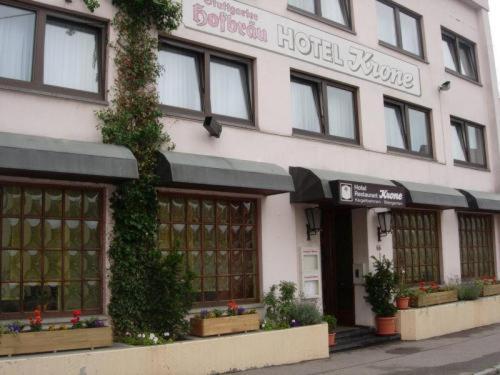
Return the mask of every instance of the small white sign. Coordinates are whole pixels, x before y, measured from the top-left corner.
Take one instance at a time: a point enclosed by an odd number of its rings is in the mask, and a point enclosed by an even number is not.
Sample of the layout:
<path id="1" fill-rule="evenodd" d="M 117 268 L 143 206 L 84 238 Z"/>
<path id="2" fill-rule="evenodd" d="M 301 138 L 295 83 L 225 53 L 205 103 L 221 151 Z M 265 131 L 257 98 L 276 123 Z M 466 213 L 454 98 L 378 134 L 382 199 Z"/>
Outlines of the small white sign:
<path id="1" fill-rule="evenodd" d="M 421 96 L 420 72 L 417 66 L 354 42 L 258 8 L 232 0 L 183 0 L 183 22 L 186 27 L 244 43 L 321 66 L 333 70 L 383 85 L 417 96 Z"/>

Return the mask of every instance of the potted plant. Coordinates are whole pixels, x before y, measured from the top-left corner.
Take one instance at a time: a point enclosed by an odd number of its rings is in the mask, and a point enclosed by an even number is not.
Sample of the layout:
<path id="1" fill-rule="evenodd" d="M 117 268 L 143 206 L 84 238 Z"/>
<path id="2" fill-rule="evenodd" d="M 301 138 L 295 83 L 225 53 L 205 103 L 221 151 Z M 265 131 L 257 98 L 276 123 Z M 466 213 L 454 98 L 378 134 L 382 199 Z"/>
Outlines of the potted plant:
<path id="1" fill-rule="evenodd" d="M 482 295 L 484 297 L 498 295 L 500 294 L 500 282 L 495 279 L 497 278 L 493 277 L 486 277 L 482 280 L 483 284 L 483 288 Z"/>
<path id="2" fill-rule="evenodd" d="M 431 282 L 427 284 L 423 281 L 419 283 L 419 287 L 413 290 L 411 297 L 411 306 L 417 308 L 430 306 L 448 303 L 456 302 L 458 299 L 458 292 L 456 286 L 451 285 L 445 286 L 441 286 L 435 282 Z"/>
<path id="3" fill-rule="evenodd" d="M 397 277 L 393 271 L 392 262 L 384 256 L 380 259 L 373 257 L 375 272 L 371 272 L 365 276 L 366 288 L 367 295 L 364 299 L 372 306 L 372 310 L 376 316 L 376 320 L 377 334 L 384 336 L 396 334 L 395 316 L 397 309 L 393 302 L 393 294 L 398 283 Z"/>
<path id="4" fill-rule="evenodd" d="M 335 331 L 337 324 L 337 319 L 332 315 L 324 315 L 322 320 L 328 324 L 328 328 L 329 346 L 332 347 L 336 345 L 336 335 Z"/>
<path id="5" fill-rule="evenodd" d="M 400 310 L 405 310 L 409 308 L 410 302 L 411 291 L 410 290 L 406 285 L 404 281 L 404 270 L 402 271 L 403 277 L 399 278 L 399 283 L 397 288 L 396 291 L 396 307 Z"/>

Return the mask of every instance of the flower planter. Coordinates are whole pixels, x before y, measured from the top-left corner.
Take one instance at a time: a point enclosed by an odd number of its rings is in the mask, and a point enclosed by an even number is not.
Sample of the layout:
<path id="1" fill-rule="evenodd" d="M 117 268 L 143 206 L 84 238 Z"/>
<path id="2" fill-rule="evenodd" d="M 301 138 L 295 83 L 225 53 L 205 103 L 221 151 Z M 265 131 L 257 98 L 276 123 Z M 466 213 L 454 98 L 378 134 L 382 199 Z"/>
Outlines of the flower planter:
<path id="1" fill-rule="evenodd" d="M 411 297 L 398 297 L 396 300 L 396 305 L 399 310 L 404 310 L 409 308 L 410 298 Z"/>
<path id="2" fill-rule="evenodd" d="M 452 290 L 448 291 L 439 292 L 431 293 L 423 293 L 411 299 L 411 303 L 412 307 L 423 307 L 442 304 L 455 302 L 458 301 L 458 294 L 456 290 Z"/>
<path id="3" fill-rule="evenodd" d="M 483 287 L 482 296 L 485 297 L 489 296 L 500 295 L 500 284 L 493 284 L 489 285 L 484 285 Z"/>
<path id="4" fill-rule="evenodd" d="M 259 330 L 260 325 L 259 316 L 256 312 L 255 314 L 248 314 L 215 318 L 209 318 L 205 319 L 197 318 L 191 318 L 190 322 L 191 328 L 191 334 L 195 336 L 202 337 L 221 335 L 225 334 L 246 332 Z"/>
<path id="5" fill-rule="evenodd" d="M 328 336 L 329 347 L 332 347 L 336 345 L 336 334 L 334 331 L 333 333 L 329 333 Z"/>
<path id="6" fill-rule="evenodd" d="M 0 336 L 0 355 L 9 355 L 51 352 L 80 349 L 91 349 L 112 346 L 113 340 L 111 327 L 102 327 L 101 328 L 73 329 L 53 331 L 30 332 L 15 334 L 4 334 Z"/>
<path id="7" fill-rule="evenodd" d="M 376 324 L 377 330 L 376 334 L 380 336 L 390 336 L 396 334 L 396 318 L 394 317 L 376 317 Z"/>

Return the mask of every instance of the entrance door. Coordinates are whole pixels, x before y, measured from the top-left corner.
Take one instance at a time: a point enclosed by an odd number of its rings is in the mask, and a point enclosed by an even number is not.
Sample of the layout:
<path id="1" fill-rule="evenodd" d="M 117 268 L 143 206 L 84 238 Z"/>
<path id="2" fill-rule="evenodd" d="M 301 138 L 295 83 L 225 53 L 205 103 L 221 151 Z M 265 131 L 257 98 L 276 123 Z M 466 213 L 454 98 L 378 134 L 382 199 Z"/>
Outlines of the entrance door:
<path id="1" fill-rule="evenodd" d="M 329 314 L 333 314 L 338 320 L 338 325 L 349 326 L 355 325 L 354 299 L 353 270 L 352 231 L 352 220 L 351 211 L 347 209 L 335 209 L 323 209 L 323 230 L 321 236 L 322 272 L 324 313 Z"/>

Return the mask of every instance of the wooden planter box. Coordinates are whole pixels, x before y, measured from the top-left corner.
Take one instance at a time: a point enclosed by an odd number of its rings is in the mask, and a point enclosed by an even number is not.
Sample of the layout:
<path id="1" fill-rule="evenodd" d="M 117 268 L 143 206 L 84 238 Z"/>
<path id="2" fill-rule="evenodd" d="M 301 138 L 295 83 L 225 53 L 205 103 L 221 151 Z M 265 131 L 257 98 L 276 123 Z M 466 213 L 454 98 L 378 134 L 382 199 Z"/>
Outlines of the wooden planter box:
<path id="1" fill-rule="evenodd" d="M 255 314 L 249 314 L 233 316 L 206 319 L 194 318 L 190 319 L 191 330 L 191 334 L 195 336 L 202 337 L 221 335 L 225 334 L 246 332 L 259 330 L 260 327 L 259 316 L 256 312 Z"/>
<path id="2" fill-rule="evenodd" d="M 100 328 L 72 329 L 67 330 L 32 332 L 20 333 L 15 335 L 11 334 L 4 334 L 0 336 L 0 355 L 9 355 L 51 352 L 80 349 L 91 349 L 112 346 L 113 340 L 111 327 L 102 327 Z"/>
<path id="3" fill-rule="evenodd" d="M 498 295 L 500 294 L 500 284 L 493 284 L 491 285 L 484 285 L 483 288 L 482 296 L 485 297 L 489 296 Z"/>
<path id="4" fill-rule="evenodd" d="M 458 294 L 456 290 L 447 291 L 432 293 L 424 293 L 412 298 L 411 301 L 412 307 L 423 307 L 442 304 L 455 302 L 458 301 Z"/>

